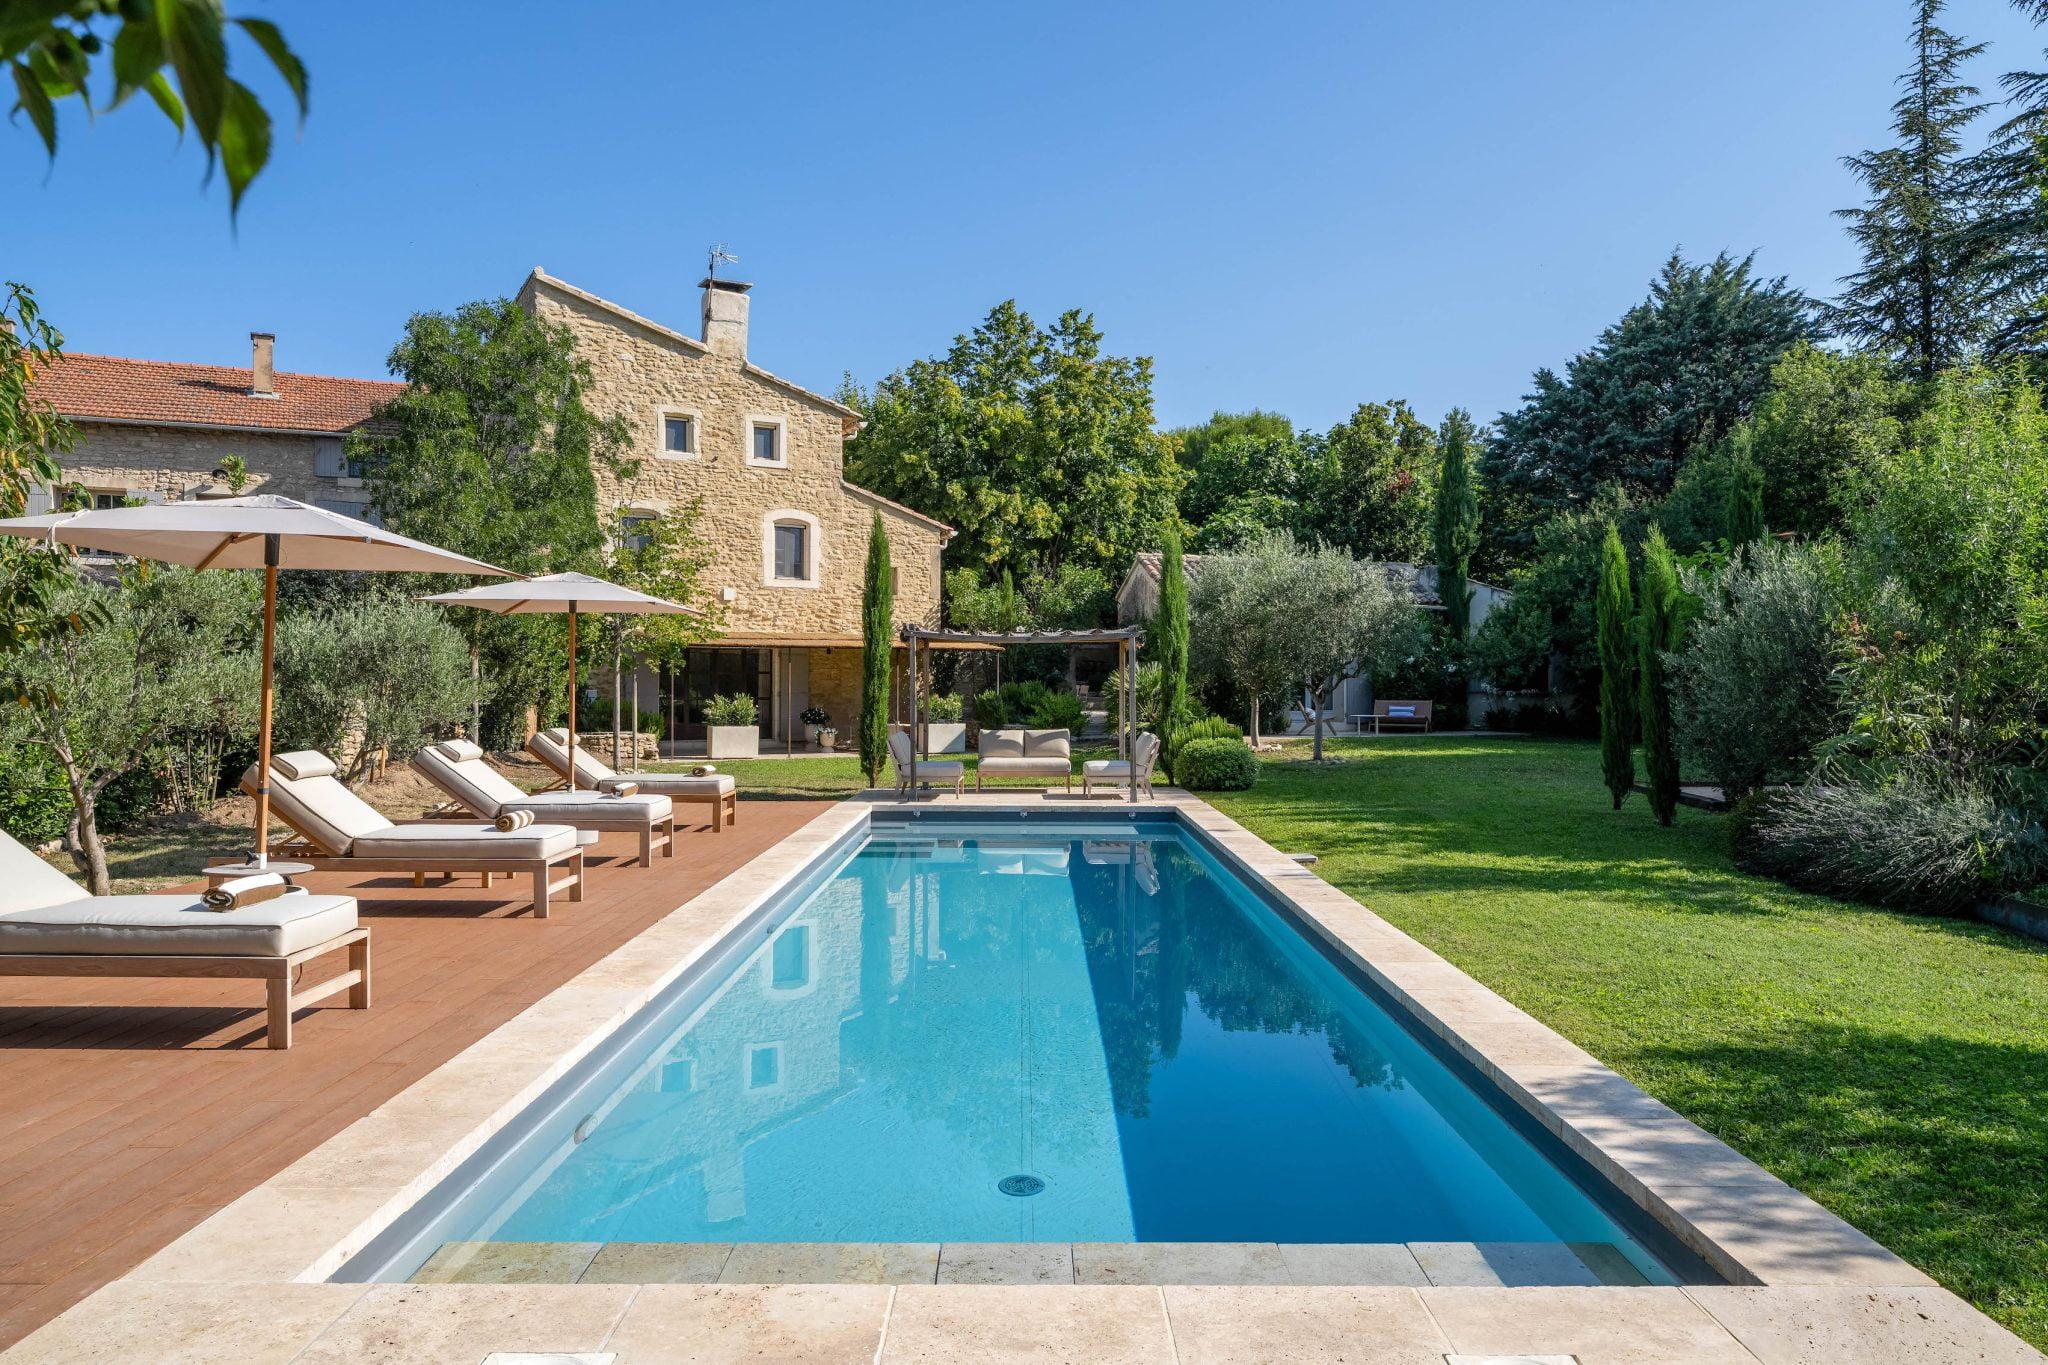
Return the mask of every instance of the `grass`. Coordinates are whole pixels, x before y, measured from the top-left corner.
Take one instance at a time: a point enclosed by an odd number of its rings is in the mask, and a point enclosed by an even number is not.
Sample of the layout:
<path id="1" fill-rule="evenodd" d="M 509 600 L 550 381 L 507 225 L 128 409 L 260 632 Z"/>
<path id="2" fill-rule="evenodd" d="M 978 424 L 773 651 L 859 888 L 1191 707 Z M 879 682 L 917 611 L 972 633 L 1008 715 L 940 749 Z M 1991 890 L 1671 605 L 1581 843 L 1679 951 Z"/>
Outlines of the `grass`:
<path id="1" fill-rule="evenodd" d="M 1658 827 L 1640 796 L 1611 812 L 1595 746 L 1575 742 L 1447 737 L 1421 740 L 1337 742 L 1335 764 L 1269 759 L 1254 791 L 1215 796 L 1216 804 L 1281 849 L 1319 853 L 1321 874 L 1648 1090 L 1912 1262 L 2037 1346 L 2048 1345 L 2048 946 L 1985 925 L 1872 910 L 1795 892 L 1734 870 L 1725 851 L 1721 818 L 1681 808 L 1673 828 Z"/>
<path id="2" fill-rule="evenodd" d="M 743 798 L 830 799 L 862 790 L 866 787 L 857 757 L 850 751 L 843 754 L 712 761 L 719 772 L 734 776 Z M 1072 770 L 1078 779 L 1084 760 L 1115 756 L 1114 741 L 1090 741 L 1072 746 Z M 979 756 L 971 753 L 933 754 L 934 761 L 964 761 L 970 787 Z M 1011 786 L 1019 790 L 1043 790 L 1043 780 L 1018 779 L 990 780 L 990 790 Z M 687 771 L 703 759 L 688 759 L 646 765 L 652 771 Z M 885 766 L 882 783 L 893 786 L 895 778 L 893 766 Z"/>

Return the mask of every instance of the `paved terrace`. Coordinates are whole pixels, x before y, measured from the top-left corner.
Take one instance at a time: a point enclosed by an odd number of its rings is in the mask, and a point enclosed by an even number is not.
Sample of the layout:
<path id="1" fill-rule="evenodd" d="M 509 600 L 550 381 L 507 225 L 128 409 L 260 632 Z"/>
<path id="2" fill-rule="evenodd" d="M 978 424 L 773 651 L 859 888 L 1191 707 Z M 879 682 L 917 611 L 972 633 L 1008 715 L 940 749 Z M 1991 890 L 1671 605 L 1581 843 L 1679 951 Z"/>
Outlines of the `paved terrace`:
<path id="1" fill-rule="evenodd" d="M 534 920 L 518 900 L 524 877 L 485 893 L 473 876 L 415 891 L 408 874 L 318 874 L 304 879 L 313 890 L 354 892 L 373 935 L 374 1002 L 369 1011 L 319 1007 L 301 1013 L 289 1052 L 266 1049 L 261 982 L 7 978 L 0 991 L 0 1279 L 0 1347 L 5 1347 L 149 1256 L 423 1077 L 820 813 L 825 802 L 744 802 L 740 823 L 720 833 L 682 826 L 700 807 L 680 807 L 676 858 L 633 868 L 630 835 L 607 835 L 592 857 L 584 902 L 558 897 L 548 920 Z M 321 975 L 341 969 L 341 954 L 309 967 Z"/>

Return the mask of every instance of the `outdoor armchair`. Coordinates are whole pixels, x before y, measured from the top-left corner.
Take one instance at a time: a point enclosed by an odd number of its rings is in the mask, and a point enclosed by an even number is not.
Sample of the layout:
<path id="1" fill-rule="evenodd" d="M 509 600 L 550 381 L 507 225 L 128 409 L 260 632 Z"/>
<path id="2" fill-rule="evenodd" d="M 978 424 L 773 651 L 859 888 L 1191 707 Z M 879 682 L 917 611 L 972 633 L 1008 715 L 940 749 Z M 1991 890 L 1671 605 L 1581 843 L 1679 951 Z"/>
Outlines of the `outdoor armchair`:
<path id="1" fill-rule="evenodd" d="M 1153 795 L 1152 779 L 1160 747 L 1159 737 L 1150 732 L 1141 732 L 1133 744 L 1133 759 L 1106 759 L 1085 761 L 1082 768 L 1084 796 L 1091 796 L 1094 785 L 1123 786 L 1135 780 L 1139 792 L 1148 797 Z"/>
<path id="2" fill-rule="evenodd" d="M 909 790 L 913 752 L 911 737 L 907 731 L 895 730 L 888 735 L 888 748 L 896 775 L 896 791 L 900 796 Z M 957 796 L 964 791 L 965 764 L 961 761 L 920 759 L 915 763 L 918 780 L 939 783 L 952 782 Z"/>

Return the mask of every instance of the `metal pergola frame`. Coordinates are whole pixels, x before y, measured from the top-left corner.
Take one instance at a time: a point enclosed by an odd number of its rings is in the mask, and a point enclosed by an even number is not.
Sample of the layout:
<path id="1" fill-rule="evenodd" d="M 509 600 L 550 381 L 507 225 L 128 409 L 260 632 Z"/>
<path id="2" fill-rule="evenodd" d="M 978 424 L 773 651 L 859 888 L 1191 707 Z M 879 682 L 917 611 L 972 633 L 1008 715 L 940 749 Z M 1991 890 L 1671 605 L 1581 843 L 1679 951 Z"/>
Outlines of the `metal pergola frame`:
<path id="1" fill-rule="evenodd" d="M 918 761 L 928 757 L 928 723 L 919 684 L 920 647 L 953 648 L 977 644 L 998 646 L 1038 644 L 1068 646 L 1116 644 L 1118 648 L 1118 675 L 1121 680 L 1123 724 L 1117 730 L 1119 756 L 1134 763 L 1137 722 L 1137 655 L 1145 637 L 1142 625 L 1097 629 L 986 631 L 949 630 L 904 625 L 898 635 L 909 650 L 908 685 L 911 698 L 911 763 L 905 788 L 916 789 Z M 1138 785 L 1134 770 L 1125 783 L 1128 803 L 1138 802 Z"/>

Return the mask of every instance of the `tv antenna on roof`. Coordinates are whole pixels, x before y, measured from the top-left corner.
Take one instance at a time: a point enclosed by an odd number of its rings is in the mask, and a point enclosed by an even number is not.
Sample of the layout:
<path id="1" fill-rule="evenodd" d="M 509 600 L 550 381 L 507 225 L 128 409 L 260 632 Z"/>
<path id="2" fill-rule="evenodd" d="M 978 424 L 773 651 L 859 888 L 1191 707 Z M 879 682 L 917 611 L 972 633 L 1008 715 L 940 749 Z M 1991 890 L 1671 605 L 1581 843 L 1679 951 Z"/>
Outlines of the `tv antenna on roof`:
<path id="1" fill-rule="evenodd" d="M 740 258 L 728 251 L 723 243 L 712 245 L 709 252 L 708 276 L 710 280 L 715 281 L 717 277 L 716 273 L 720 262 L 737 265 Z"/>

